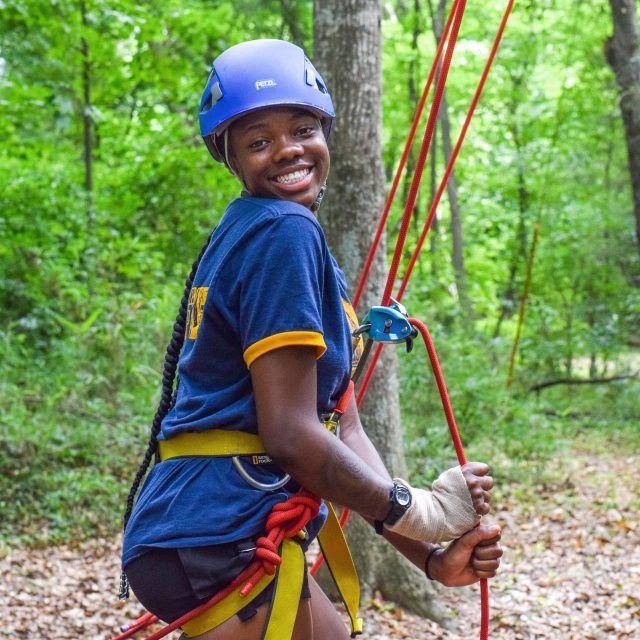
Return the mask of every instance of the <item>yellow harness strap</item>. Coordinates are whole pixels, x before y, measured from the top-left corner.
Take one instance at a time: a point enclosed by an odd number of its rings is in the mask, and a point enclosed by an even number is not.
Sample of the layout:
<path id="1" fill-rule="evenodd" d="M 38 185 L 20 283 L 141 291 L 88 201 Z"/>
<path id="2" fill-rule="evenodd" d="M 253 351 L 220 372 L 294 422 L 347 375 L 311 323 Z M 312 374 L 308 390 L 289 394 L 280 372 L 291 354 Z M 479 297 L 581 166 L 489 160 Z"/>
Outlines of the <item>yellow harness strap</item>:
<path id="1" fill-rule="evenodd" d="M 239 431 L 223 430 L 209 430 L 201 432 L 184 432 L 168 440 L 162 440 L 158 442 L 161 462 L 176 457 L 197 456 L 219 456 L 248 455 L 265 453 L 264 445 L 258 435 Z"/>
<path id="2" fill-rule="evenodd" d="M 305 568 L 305 558 L 300 545 L 290 539 L 284 540 L 281 548 L 282 558 L 282 563 L 278 568 L 276 575 L 277 581 L 264 633 L 263 640 L 282 640 L 291 638 L 299 604 Z"/>
<path id="3" fill-rule="evenodd" d="M 218 626 L 230 618 L 248 604 L 262 592 L 275 579 L 275 575 L 265 575 L 256 585 L 247 597 L 240 596 L 240 591 L 243 585 L 240 585 L 232 592 L 228 596 L 199 615 L 182 625 L 182 629 L 187 637 L 193 637 L 204 633 Z"/>
<path id="4" fill-rule="evenodd" d="M 360 603 L 360 584 L 354 563 L 340 523 L 331 502 L 326 502 L 329 509 L 328 517 L 318 536 L 318 540 L 327 565 L 349 615 L 351 627 L 351 636 L 354 637 L 363 632 L 363 619 L 357 616 Z"/>
<path id="5" fill-rule="evenodd" d="M 282 563 L 276 573 L 278 579 L 267 625 L 264 632 L 263 640 L 284 640 L 291 637 L 301 591 L 304 568 L 304 556 L 299 545 L 291 540 L 284 540 L 282 548 Z M 197 456 L 212 456 L 259 455 L 266 453 L 263 443 L 257 435 L 239 431 L 223 430 L 209 430 L 201 432 L 186 432 L 168 440 L 159 441 L 159 454 L 161 462 L 175 457 Z M 319 542 L 333 578 L 350 617 L 352 637 L 362 632 L 363 622 L 358 616 L 360 589 L 358 577 L 347 543 L 332 505 L 327 502 L 329 509 L 328 518 L 318 537 Z M 184 625 L 183 630 L 189 638 L 214 628 L 234 615 L 262 591 L 273 580 L 273 576 L 264 576 L 247 598 L 239 595 L 239 588 L 223 600 Z M 303 570 L 297 569 L 300 563 Z"/>
<path id="6" fill-rule="evenodd" d="M 262 592 L 274 579 L 277 581 L 273 600 L 263 633 L 263 640 L 281 640 L 291 637 L 296 617 L 304 573 L 304 555 L 300 546 L 292 540 L 284 540 L 280 548 L 282 563 L 274 575 L 264 575 L 247 597 L 240 596 L 241 585 L 224 599 L 183 625 L 182 629 L 187 637 L 194 637 L 218 626 L 233 616 Z"/>

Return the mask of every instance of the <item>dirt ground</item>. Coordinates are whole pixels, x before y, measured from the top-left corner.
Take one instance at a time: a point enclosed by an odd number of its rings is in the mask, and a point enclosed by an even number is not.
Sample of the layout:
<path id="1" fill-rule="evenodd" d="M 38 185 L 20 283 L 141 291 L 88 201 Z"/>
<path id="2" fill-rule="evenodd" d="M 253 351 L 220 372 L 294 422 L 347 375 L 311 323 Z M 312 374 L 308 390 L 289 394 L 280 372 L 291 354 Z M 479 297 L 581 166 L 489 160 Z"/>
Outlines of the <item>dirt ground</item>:
<path id="1" fill-rule="evenodd" d="M 528 640 L 547 638 L 566 640 L 640 639 L 640 466 L 638 458 L 605 454 L 573 456 L 555 476 L 556 481 L 528 488 L 508 487 L 498 499 L 494 518 L 502 524 L 505 555 L 499 575 L 491 583 L 491 615 L 490 636 L 491 640 Z M 119 540 L 92 540 L 81 545 L 17 551 L 0 560 L 0 637 L 37 640 L 86 638 L 92 640 L 107 640 L 117 635 L 119 625 L 142 614 L 134 599 L 125 605 L 117 602 Z M 379 597 L 364 604 L 365 632 L 362 637 L 371 640 L 414 639 L 467 640 L 479 636 L 479 590 L 477 586 L 461 589 L 439 589 L 440 597 L 451 612 L 450 619 L 457 631 L 446 631 L 434 623 L 403 611 Z M 532 490 L 538 499 L 534 502 L 526 498 Z"/>

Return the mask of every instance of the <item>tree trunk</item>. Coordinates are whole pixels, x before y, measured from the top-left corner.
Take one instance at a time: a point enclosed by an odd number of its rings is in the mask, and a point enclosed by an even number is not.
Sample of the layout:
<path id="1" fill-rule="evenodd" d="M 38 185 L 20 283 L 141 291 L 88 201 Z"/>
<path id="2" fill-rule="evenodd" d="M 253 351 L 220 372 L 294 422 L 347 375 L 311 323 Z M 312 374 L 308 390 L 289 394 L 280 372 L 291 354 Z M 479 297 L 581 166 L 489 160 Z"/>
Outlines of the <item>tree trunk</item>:
<path id="1" fill-rule="evenodd" d="M 84 179 L 87 229 L 87 241 L 88 245 L 82 256 L 82 266 L 87 278 L 89 294 L 93 293 L 93 273 L 94 269 L 93 258 L 93 242 L 95 222 L 93 199 L 93 139 L 91 109 L 91 64 L 89 48 L 84 32 L 81 41 L 82 71 L 82 79 L 83 99 L 82 103 L 83 131 L 83 154 L 85 181 Z M 83 30 L 88 27 L 87 12 L 85 2 L 81 0 L 80 4 L 81 20 Z"/>
<path id="2" fill-rule="evenodd" d="M 460 303 L 465 319 L 471 318 L 472 313 L 471 302 L 468 295 L 466 272 L 464 266 L 462 228 L 461 215 L 454 172 L 452 171 L 446 185 L 450 208 L 450 226 L 452 241 L 452 260 L 456 287 Z M 445 89 L 443 93 L 438 116 L 442 132 L 442 146 L 445 165 L 448 163 L 453 153 L 453 147 L 451 141 L 451 132 Z M 430 11 L 432 16 L 432 26 L 436 44 L 440 42 L 444 26 L 444 12 L 447 0 L 440 0 L 435 15 L 429 2 Z M 439 68 L 436 77 L 436 81 L 439 74 Z"/>
<path id="3" fill-rule="evenodd" d="M 498 338 L 504 319 L 513 315 L 516 309 L 516 278 L 520 262 L 526 254 L 526 225 L 529 207 L 529 193 L 526 181 L 526 170 L 524 159 L 522 136 L 517 118 L 517 100 L 521 94 L 524 70 L 512 74 L 512 81 L 513 85 L 509 113 L 511 117 L 506 125 L 511 133 L 516 153 L 517 167 L 518 197 L 518 223 L 514 245 L 511 256 L 508 280 L 502 296 L 501 308 L 493 334 L 493 338 Z"/>
<path id="4" fill-rule="evenodd" d="M 325 0 L 314 3 L 314 62 L 329 86 L 337 113 L 330 144 L 332 165 L 327 194 L 320 216 L 333 251 L 346 274 L 352 290 L 360 273 L 375 231 L 384 198 L 384 177 L 381 153 L 381 4 L 379 0 Z M 433 600 L 433 591 L 422 573 L 405 560 L 387 543 L 374 533 L 372 527 L 354 515 L 346 529 L 363 588 L 363 600 L 378 588 L 384 597 L 424 615 L 437 619 L 442 617 Z M 398 397 L 397 358 L 393 346 L 386 346 L 361 411 L 362 423 L 392 475 L 406 476 Z M 359 315 L 372 304 L 379 304 L 386 277 L 385 245 L 382 245 L 373 266 Z"/>
<path id="5" fill-rule="evenodd" d="M 620 92 L 620 106 L 626 137 L 636 229 L 636 238 L 638 250 L 640 253 L 640 52 L 635 0 L 610 0 L 614 26 L 614 35 L 607 40 L 605 47 L 606 58 L 615 74 Z"/>
<path id="6" fill-rule="evenodd" d="M 462 228 L 461 215 L 454 172 L 452 171 L 446 185 L 450 208 L 450 227 L 452 239 L 452 259 L 457 292 L 465 318 L 470 318 L 472 314 L 471 302 L 468 294 L 466 273 L 464 265 Z M 441 125 L 442 137 L 442 145 L 445 163 L 449 162 L 453 152 L 453 148 L 451 143 L 450 126 L 447 108 L 446 96 L 444 92 L 438 116 Z"/>

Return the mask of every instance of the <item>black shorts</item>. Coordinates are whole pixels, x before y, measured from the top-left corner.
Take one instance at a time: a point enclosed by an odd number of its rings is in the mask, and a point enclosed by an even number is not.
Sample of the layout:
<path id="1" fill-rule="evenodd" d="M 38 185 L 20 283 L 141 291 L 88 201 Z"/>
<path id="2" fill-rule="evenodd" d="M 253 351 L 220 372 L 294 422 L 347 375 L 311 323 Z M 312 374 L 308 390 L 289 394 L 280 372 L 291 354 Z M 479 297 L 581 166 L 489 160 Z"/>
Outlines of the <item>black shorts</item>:
<path id="1" fill-rule="evenodd" d="M 229 584 L 254 560 L 256 545 L 254 539 L 250 538 L 227 544 L 199 547 L 167 549 L 159 548 L 151 550 L 128 564 L 124 571 L 137 598 L 146 609 L 165 622 L 171 622 L 204 603 Z M 275 583 L 272 582 L 267 588 L 238 612 L 238 617 L 244 621 L 255 615 L 258 607 L 271 600 Z M 307 573 L 305 569 L 301 595 L 302 600 L 310 598 Z"/>

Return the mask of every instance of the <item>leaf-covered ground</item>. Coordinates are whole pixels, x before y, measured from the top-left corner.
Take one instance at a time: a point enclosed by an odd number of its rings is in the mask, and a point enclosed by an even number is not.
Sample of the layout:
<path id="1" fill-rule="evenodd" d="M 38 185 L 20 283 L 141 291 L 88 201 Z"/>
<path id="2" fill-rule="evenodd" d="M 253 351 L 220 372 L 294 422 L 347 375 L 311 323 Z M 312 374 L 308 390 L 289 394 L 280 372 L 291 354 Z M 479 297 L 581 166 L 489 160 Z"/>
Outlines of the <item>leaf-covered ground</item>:
<path id="1" fill-rule="evenodd" d="M 526 487 L 510 487 L 499 498 L 495 515 L 504 528 L 503 540 L 505 556 L 499 577 L 491 582 L 491 639 L 496 640 L 524 640 L 542 638 L 569 640 L 640 639 L 640 468 L 637 457 L 580 455 L 558 464 L 553 481 Z M 82 545 L 17 551 L 0 560 L 0 637 L 19 639 L 109 639 L 116 635 L 119 624 L 141 614 L 134 600 L 123 606 L 117 603 L 118 540 L 96 540 Z M 433 623 L 403 611 L 379 598 L 367 603 L 365 637 L 371 640 L 418 639 L 466 640 L 479 636 L 479 597 L 477 587 L 465 589 L 440 589 L 442 601 L 452 612 L 451 621 L 458 629 L 446 631 Z"/>

